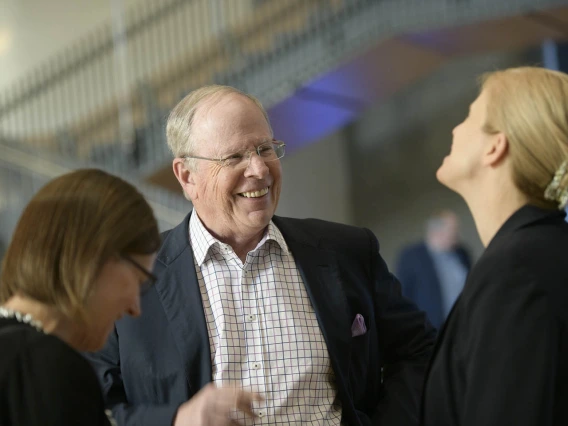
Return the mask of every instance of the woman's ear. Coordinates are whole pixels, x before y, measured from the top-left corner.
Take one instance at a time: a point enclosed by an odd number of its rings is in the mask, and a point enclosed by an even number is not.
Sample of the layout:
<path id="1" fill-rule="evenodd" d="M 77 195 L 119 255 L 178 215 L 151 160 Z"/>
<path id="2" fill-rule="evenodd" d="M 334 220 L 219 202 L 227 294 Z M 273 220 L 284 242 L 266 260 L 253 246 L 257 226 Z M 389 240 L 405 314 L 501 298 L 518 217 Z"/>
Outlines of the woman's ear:
<path id="1" fill-rule="evenodd" d="M 484 164 L 491 166 L 495 166 L 501 162 L 505 159 L 508 153 L 508 140 L 505 134 L 500 132 L 493 135 L 489 138 L 486 149 L 484 153 Z"/>

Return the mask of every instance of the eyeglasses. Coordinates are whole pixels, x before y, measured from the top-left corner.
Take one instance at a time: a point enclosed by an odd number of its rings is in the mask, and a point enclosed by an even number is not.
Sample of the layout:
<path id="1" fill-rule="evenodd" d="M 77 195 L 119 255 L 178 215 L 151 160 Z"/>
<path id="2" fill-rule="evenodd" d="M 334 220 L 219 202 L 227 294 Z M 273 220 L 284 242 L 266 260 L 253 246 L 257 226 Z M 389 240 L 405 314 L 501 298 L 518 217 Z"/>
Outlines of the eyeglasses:
<path id="1" fill-rule="evenodd" d="M 286 144 L 281 141 L 271 141 L 259 145 L 253 150 L 243 150 L 226 156 L 222 158 L 210 158 L 198 156 L 184 155 L 180 158 L 187 159 L 198 159 L 217 162 L 220 166 L 225 167 L 235 168 L 235 169 L 248 167 L 251 158 L 254 152 L 265 162 L 275 161 L 281 158 L 285 155 L 285 148 Z"/>
<path id="2" fill-rule="evenodd" d="M 148 278 L 140 284 L 140 293 L 144 293 L 150 289 L 154 285 L 158 279 L 154 274 L 149 271 L 128 255 L 123 254 L 121 257 L 135 267 L 144 274 Z"/>

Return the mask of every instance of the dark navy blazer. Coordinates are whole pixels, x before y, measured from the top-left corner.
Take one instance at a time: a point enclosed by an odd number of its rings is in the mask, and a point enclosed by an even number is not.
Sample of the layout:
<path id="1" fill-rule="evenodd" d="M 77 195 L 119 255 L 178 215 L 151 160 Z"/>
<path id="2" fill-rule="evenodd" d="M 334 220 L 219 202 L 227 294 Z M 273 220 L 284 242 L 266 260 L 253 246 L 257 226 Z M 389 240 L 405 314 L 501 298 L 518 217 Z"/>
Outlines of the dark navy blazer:
<path id="1" fill-rule="evenodd" d="M 425 369 L 434 343 L 435 333 L 423 314 L 411 303 L 401 297 L 399 283 L 388 270 L 379 253 L 378 241 L 369 230 L 312 219 L 305 220 L 275 217 L 273 221 L 282 233 L 299 269 L 325 339 L 336 379 L 338 397 L 342 404 L 343 421 L 349 425 L 413 425 L 417 423 L 419 398 Z M 101 381 L 106 399 L 120 425 L 170 426 L 179 405 L 186 401 L 212 380 L 210 345 L 189 235 L 189 214 L 180 225 L 166 233 L 156 261 L 155 272 L 159 279 L 155 286 L 141 298 L 142 314 L 139 318 L 126 317 L 117 322 L 105 348 L 98 353 L 85 355 L 93 364 Z M 366 322 L 367 334 L 352 337 L 351 326 L 357 314 L 361 314 Z"/>

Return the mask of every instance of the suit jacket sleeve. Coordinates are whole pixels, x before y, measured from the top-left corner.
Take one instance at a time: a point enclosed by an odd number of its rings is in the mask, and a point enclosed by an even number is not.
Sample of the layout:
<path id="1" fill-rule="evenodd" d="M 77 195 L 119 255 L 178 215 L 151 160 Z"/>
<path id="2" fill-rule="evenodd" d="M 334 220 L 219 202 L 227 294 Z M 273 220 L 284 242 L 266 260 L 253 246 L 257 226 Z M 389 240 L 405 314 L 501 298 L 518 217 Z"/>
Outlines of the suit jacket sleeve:
<path id="1" fill-rule="evenodd" d="M 435 331 L 425 316 L 413 303 L 402 297 L 400 283 L 389 271 L 385 263 L 379 254 L 378 240 L 369 232 L 372 243 L 371 260 L 375 290 L 375 300 L 377 316 L 377 328 L 380 341 L 379 345 L 385 360 L 383 378 L 383 395 L 372 419 L 374 425 L 417 425 L 419 421 L 419 406 L 424 377 L 435 340 Z"/>
<path id="2" fill-rule="evenodd" d="M 502 272 L 502 277 L 487 284 L 471 306 L 466 306 L 465 313 L 470 329 L 463 334 L 468 337 L 459 356 L 464 366 L 466 390 L 460 424 L 464 426 L 482 425 L 487 426 L 507 425 L 524 426 L 553 426 L 555 382 L 559 361 L 559 352 L 562 330 L 559 322 L 550 312 L 547 296 L 536 285 L 538 278 L 530 278 L 530 273 L 517 266 L 515 273 Z"/>
<path id="3" fill-rule="evenodd" d="M 179 405 L 161 405 L 141 404 L 133 405 L 129 404 L 122 379 L 120 364 L 119 339 L 115 329 L 111 334 L 103 350 L 96 353 L 84 354 L 93 366 L 101 383 L 106 404 L 108 408 L 112 409 L 113 415 L 120 426 L 168 426 L 172 425 Z"/>

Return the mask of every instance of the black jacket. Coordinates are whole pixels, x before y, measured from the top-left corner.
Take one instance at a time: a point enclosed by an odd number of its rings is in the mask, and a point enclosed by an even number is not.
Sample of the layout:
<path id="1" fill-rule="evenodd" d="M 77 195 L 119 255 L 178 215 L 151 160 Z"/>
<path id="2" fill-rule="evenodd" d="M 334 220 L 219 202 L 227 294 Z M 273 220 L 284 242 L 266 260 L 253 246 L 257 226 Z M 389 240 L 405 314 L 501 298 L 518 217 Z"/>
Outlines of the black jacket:
<path id="1" fill-rule="evenodd" d="M 426 426 L 553 426 L 568 425 L 568 342 L 566 334 L 568 327 L 568 271 L 566 254 L 568 249 L 568 225 L 564 220 L 564 212 L 551 212 L 531 206 L 525 206 L 512 215 L 497 233 L 469 275 L 463 291 L 440 334 L 426 379 L 422 410 L 422 424 Z"/>

